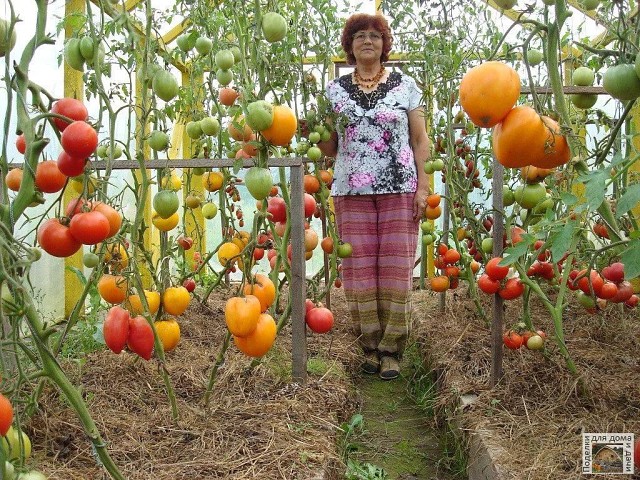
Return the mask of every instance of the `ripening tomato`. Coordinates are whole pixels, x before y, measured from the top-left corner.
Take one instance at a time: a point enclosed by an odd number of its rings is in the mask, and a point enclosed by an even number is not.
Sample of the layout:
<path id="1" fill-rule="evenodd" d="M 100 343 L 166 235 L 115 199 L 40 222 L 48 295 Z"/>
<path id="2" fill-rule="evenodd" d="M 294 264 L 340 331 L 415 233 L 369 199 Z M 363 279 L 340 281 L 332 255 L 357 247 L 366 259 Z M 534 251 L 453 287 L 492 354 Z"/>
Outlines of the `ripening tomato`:
<path id="1" fill-rule="evenodd" d="M 286 208 L 286 203 L 282 197 L 270 197 L 268 200 L 267 212 L 270 217 L 270 220 L 275 223 L 280 222 L 286 222 L 287 215 Z"/>
<path id="2" fill-rule="evenodd" d="M 47 220 L 40 225 L 37 232 L 37 240 L 42 249 L 51 255 L 58 257 L 68 257 L 74 254 L 82 247 L 82 243 L 77 240 L 71 233 L 69 227 L 61 224 L 59 219 L 53 218 Z"/>
<path id="3" fill-rule="evenodd" d="M 314 213 L 316 209 L 316 202 L 315 198 L 311 195 L 307 193 L 304 193 L 304 217 L 307 218 L 314 214 Z"/>
<path id="4" fill-rule="evenodd" d="M 130 315 L 127 310 L 119 306 L 114 306 L 108 311 L 103 324 L 103 334 L 106 345 L 114 353 L 119 354 L 127 344 L 128 336 L 129 338 L 130 319 Z"/>
<path id="5" fill-rule="evenodd" d="M 74 238 L 85 245 L 94 245 L 103 241 L 108 237 L 110 230 L 110 225 L 108 219 L 101 213 L 95 210 L 87 212 L 79 212 L 72 217 L 70 223 L 69 228 Z"/>
<path id="6" fill-rule="evenodd" d="M 334 317 L 332 312 L 325 307 L 314 307 L 306 314 L 305 319 L 306 323 L 313 332 L 318 333 L 326 333 L 332 329 L 334 322 Z"/>
<path id="7" fill-rule="evenodd" d="M 586 294 L 591 294 L 591 288 L 593 288 L 593 292 L 596 296 L 600 296 L 602 288 L 604 284 L 604 280 L 596 270 L 591 270 L 588 276 L 586 274 L 586 268 L 578 273 L 578 277 L 580 277 L 577 282 L 578 287 Z"/>
<path id="8" fill-rule="evenodd" d="M 84 121 L 75 121 L 66 127 L 61 136 L 61 143 L 64 150 L 73 157 L 80 158 L 88 158 L 96 150 L 98 143 L 98 136 L 96 131 L 91 125 Z"/>
<path id="9" fill-rule="evenodd" d="M 36 188 L 45 193 L 55 193 L 60 191 L 64 186 L 68 177 L 60 171 L 56 162 L 51 159 L 38 163 L 36 168 L 35 181 Z"/>
<path id="10" fill-rule="evenodd" d="M 55 102 L 51 109 L 51 113 L 53 113 L 64 116 L 77 121 L 85 121 L 88 117 L 88 111 L 85 105 L 79 100 L 73 98 L 65 97 Z M 70 123 L 62 119 L 54 118 L 53 121 L 59 131 L 63 132 Z"/>
<path id="11" fill-rule="evenodd" d="M 100 213 L 106 217 L 108 221 L 110 226 L 109 231 L 107 238 L 110 238 L 118 233 L 122 224 L 122 216 L 116 209 L 109 205 L 105 203 L 101 202 L 93 202 L 93 210 Z"/>
<path id="12" fill-rule="evenodd" d="M 143 316 L 137 316 L 130 319 L 129 326 L 129 334 L 127 344 L 130 350 L 137 354 L 145 360 L 150 360 L 154 345 L 154 334 L 151 326 Z"/>
<path id="13" fill-rule="evenodd" d="M 16 138 L 15 146 L 19 153 L 24 154 L 26 151 L 26 143 L 25 138 L 23 133 Z"/>
<path id="14" fill-rule="evenodd" d="M 603 285 L 599 294 L 598 297 L 606 300 L 614 298 L 618 292 L 618 288 L 616 284 L 611 282 L 606 281 Z"/>
<path id="15" fill-rule="evenodd" d="M 240 337 L 245 337 L 251 334 L 256 328 L 261 311 L 261 304 L 259 299 L 253 295 L 247 295 L 244 297 L 232 297 L 227 300 L 225 307 L 225 321 L 230 332 L 234 335 Z"/>

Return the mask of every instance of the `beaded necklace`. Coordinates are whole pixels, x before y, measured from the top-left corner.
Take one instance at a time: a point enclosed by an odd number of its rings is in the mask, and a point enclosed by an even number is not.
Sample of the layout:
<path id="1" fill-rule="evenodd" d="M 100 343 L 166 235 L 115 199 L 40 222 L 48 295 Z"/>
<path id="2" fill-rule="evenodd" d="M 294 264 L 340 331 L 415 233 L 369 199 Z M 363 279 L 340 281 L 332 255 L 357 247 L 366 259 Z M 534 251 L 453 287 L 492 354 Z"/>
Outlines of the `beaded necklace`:
<path id="1" fill-rule="evenodd" d="M 354 71 L 354 77 L 355 83 L 364 89 L 371 89 L 376 87 L 380 81 L 386 71 L 385 67 L 381 65 L 381 68 L 375 76 L 371 78 L 362 78 L 358 72 L 357 67 Z"/>

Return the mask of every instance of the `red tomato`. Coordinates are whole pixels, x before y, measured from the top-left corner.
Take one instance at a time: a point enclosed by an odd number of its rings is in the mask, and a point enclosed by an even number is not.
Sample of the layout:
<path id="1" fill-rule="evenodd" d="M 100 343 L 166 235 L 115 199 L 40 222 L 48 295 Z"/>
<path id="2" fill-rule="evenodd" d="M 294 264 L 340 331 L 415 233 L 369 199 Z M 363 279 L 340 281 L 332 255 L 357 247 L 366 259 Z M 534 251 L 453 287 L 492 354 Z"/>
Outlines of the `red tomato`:
<path id="1" fill-rule="evenodd" d="M 264 256 L 264 250 L 263 248 L 255 247 L 253 253 L 253 258 L 257 261 L 261 260 Z"/>
<path id="2" fill-rule="evenodd" d="M 314 213 L 316 209 L 316 202 L 315 198 L 311 195 L 305 192 L 304 197 L 304 217 L 307 218 L 314 214 Z"/>
<path id="3" fill-rule="evenodd" d="M 639 297 L 633 293 L 625 303 L 625 305 L 626 307 L 631 309 L 636 307 L 637 306 L 639 301 Z"/>
<path id="4" fill-rule="evenodd" d="M 604 267 L 601 272 L 603 277 L 608 280 L 616 284 L 621 283 L 624 279 L 624 264 L 620 262 L 614 262 L 608 266 Z"/>
<path id="5" fill-rule="evenodd" d="M 119 354 L 123 349 L 127 343 L 129 333 L 130 315 L 127 310 L 119 306 L 114 306 L 108 311 L 103 324 L 103 334 L 107 347 L 114 353 Z"/>
<path id="6" fill-rule="evenodd" d="M 191 237 L 179 236 L 177 240 L 178 245 L 185 250 L 189 250 L 193 245 L 193 240 Z"/>
<path id="7" fill-rule="evenodd" d="M 502 257 L 494 257 L 488 261 L 485 267 L 485 273 L 493 280 L 499 281 L 505 278 L 509 271 L 509 266 L 499 266 L 498 264 L 502 261 Z"/>
<path id="8" fill-rule="evenodd" d="M 87 109 L 83 103 L 77 99 L 65 97 L 55 102 L 51 109 L 51 113 L 53 113 L 61 115 L 77 121 L 84 121 L 88 118 L 88 113 Z M 58 118 L 54 118 L 53 121 L 59 131 L 63 132 L 70 123 Z"/>
<path id="9" fill-rule="evenodd" d="M 308 312 L 305 318 L 306 323 L 313 332 L 318 333 L 325 333 L 332 329 L 334 321 L 334 317 L 331 311 L 325 307 L 315 307 Z"/>
<path id="10" fill-rule="evenodd" d="M 45 193 L 55 193 L 60 191 L 64 186 L 68 177 L 60 171 L 56 162 L 52 160 L 47 160 L 42 162 L 38 163 L 35 176 L 35 184 L 38 189 Z"/>
<path id="11" fill-rule="evenodd" d="M 511 330 L 509 330 L 503 334 L 503 342 L 506 347 L 510 349 L 515 350 L 519 349 L 523 344 L 523 337 L 516 332 Z"/>
<path id="12" fill-rule="evenodd" d="M 591 270 L 589 276 L 586 275 L 586 269 L 578 272 L 578 277 L 581 277 L 577 282 L 578 287 L 586 294 L 591 294 L 591 287 L 593 287 L 593 292 L 598 296 L 600 295 L 602 287 L 604 284 L 604 280 L 596 270 Z"/>
<path id="13" fill-rule="evenodd" d="M 610 301 L 614 303 L 623 303 L 628 301 L 632 296 L 634 294 L 632 285 L 627 281 L 622 281 L 617 285 L 618 291 L 615 297 L 611 298 Z"/>
<path id="14" fill-rule="evenodd" d="M 129 326 L 129 335 L 127 344 L 130 350 L 137 354 L 145 360 L 149 360 L 151 357 L 154 345 L 154 334 L 152 328 L 144 317 L 140 316 L 135 317 L 130 319 Z"/>
<path id="15" fill-rule="evenodd" d="M 5 396 L 0 393 L 0 436 L 4 437 L 7 433 L 12 424 L 13 418 L 13 408 L 10 401 Z"/>
<path id="16" fill-rule="evenodd" d="M 607 300 L 615 297 L 618 292 L 618 288 L 615 283 L 605 282 L 601 288 L 600 294 L 598 296 L 599 298 Z"/>
<path id="17" fill-rule="evenodd" d="M 87 160 L 71 157 L 66 151 L 62 150 L 57 160 L 57 165 L 59 170 L 65 175 L 71 177 L 81 175 L 84 171 Z"/>
<path id="18" fill-rule="evenodd" d="M 477 283 L 480 290 L 487 294 L 494 294 L 498 292 L 500 288 L 500 281 L 491 279 L 486 273 L 480 276 Z"/>
<path id="19" fill-rule="evenodd" d="M 66 127 L 61 136 L 61 143 L 64 150 L 73 157 L 78 158 L 87 158 L 96 150 L 98 143 L 98 136 L 96 131 L 91 125 L 84 121 L 75 121 Z"/>
<path id="20" fill-rule="evenodd" d="M 91 202 L 82 197 L 77 197 L 79 198 L 72 199 L 68 204 L 65 210 L 65 214 L 67 217 L 71 217 L 77 213 L 84 211 L 90 211 L 93 207 Z"/>
<path id="21" fill-rule="evenodd" d="M 42 249 L 51 255 L 58 257 L 67 257 L 74 254 L 82 247 L 82 243 L 75 239 L 67 226 L 61 224 L 59 219 L 53 218 L 47 220 L 40 225 L 37 232 L 37 240 Z"/>
<path id="22" fill-rule="evenodd" d="M 524 284 L 517 278 L 509 278 L 506 282 L 503 288 L 499 290 L 498 295 L 499 293 L 500 297 L 506 300 L 512 300 L 521 296 L 524 291 Z"/>
<path id="23" fill-rule="evenodd" d="M 188 278 L 183 281 L 183 287 L 190 293 L 194 291 L 196 287 L 196 283 L 194 279 L 192 278 Z"/>
<path id="24" fill-rule="evenodd" d="M 453 249 L 449 249 L 444 255 L 444 259 L 445 263 L 449 264 L 453 264 L 459 261 L 461 257 L 460 253 L 457 250 Z"/>
<path id="25" fill-rule="evenodd" d="M 25 138 L 23 133 L 16 138 L 16 149 L 20 152 L 18 153 L 24 154 L 26 151 L 26 143 Z"/>
<path id="26" fill-rule="evenodd" d="M 87 212 L 81 212 L 74 215 L 71 219 L 69 227 L 72 236 L 78 241 L 86 245 L 94 245 L 101 242 L 107 238 L 110 231 L 110 225 L 108 219 L 101 213 L 97 211 L 91 211 Z"/>
<path id="27" fill-rule="evenodd" d="M 267 213 L 271 216 L 270 220 L 275 223 L 280 222 L 286 222 L 287 215 L 286 208 L 286 204 L 283 198 L 279 197 L 269 197 L 268 202 Z"/>

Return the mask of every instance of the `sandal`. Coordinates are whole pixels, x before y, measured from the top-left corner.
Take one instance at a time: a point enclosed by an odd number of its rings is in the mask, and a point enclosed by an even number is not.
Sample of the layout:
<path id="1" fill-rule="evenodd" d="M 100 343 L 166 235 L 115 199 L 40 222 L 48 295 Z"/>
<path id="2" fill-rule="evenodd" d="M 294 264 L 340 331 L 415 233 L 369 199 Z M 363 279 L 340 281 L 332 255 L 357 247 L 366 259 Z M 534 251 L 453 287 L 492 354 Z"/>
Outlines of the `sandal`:
<path id="1" fill-rule="evenodd" d="M 389 380 L 397 378 L 399 375 L 399 370 L 400 368 L 398 360 L 394 357 L 390 356 L 382 356 L 381 363 L 380 378 L 384 380 Z"/>
<path id="2" fill-rule="evenodd" d="M 380 361 L 378 356 L 378 352 L 374 350 L 365 352 L 365 360 L 362 365 L 362 369 L 364 373 L 371 374 L 377 374 L 380 366 Z"/>

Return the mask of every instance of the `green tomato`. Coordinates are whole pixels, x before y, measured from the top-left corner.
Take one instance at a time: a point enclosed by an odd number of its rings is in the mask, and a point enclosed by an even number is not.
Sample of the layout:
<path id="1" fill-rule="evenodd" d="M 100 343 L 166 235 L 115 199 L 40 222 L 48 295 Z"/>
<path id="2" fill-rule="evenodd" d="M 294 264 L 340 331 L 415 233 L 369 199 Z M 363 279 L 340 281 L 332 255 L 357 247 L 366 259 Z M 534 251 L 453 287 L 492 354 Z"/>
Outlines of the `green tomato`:
<path id="1" fill-rule="evenodd" d="M 640 79 L 636 73 L 635 65 L 631 64 L 618 64 L 607 69 L 603 76 L 603 88 L 614 98 L 625 101 L 634 99 L 640 96 Z"/>
<path id="2" fill-rule="evenodd" d="M 199 121 L 188 121 L 185 128 L 188 136 L 192 139 L 197 140 L 202 136 L 203 132 Z"/>
<path id="3" fill-rule="evenodd" d="M 209 203 L 205 203 L 202 207 L 202 216 L 208 220 L 210 220 L 215 217 L 218 213 L 218 207 L 215 203 L 207 202 Z"/>
<path id="4" fill-rule="evenodd" d="M 587 67 L 582 66 L 575 69 L 572 74 L 572 81 L 573 85 L 580 86 L 589 86 L 593 85 L 595 78 L 595 72 L 591 69 Z"/>
<path id="5" fill-rule="evenodd" d="M 177 212 L 179 205 L 179 199 L 176 193 L 171 190 L 161 190 L 153 197 L 153 207 L 160 217 L 167 219 Z"/>
<path id="6" fill-rule="evenodd" d="M 152 132 L 147 140 L 150 148 L 156 151 L 162 151 L 167 149 L 170 140 L 168 135 L 164 132 L 156 130 Z"/>
<path id="7" fill-rule="evenodd" d="M 434 223 L 431 221 L 426 220 L 421 223 L 421 231 L 425 234 L 429 234 L 434 232 Z"/>
<path id="8" fill-rule="evenodd" d="M 328 129 L 324 128 L 326 129 L 321 133 L 321 141 L 323 141 L 325 142 L 330 140 L 331 138 L 332 132 Z"/>
<path id="9" fill-rule="evenodd" d="M 175 77 L 169 72 L 163 69 L 156 71 L 152 81 L 152 88 L 154 92 L 158 97 L 167 102 L 176 97 L 179 91 L 179 86 Z"/>
<path id="10" fill-rule="evenodd" d="M 83 259 L 83 263 L 85 267 L 90 268 L 94 268 L 98 265 L 100 260 L 98 255 L 92 252 L 89 252 L 84 254 Z"/>
<path id="11" fill-rule="evenodd" d="M 232 51 L 227 49 L 225 49 L 217 52 L 215 56 L 215 63 L 218 68 L 224 70 L 229 70 L 234 65 L 235 61 Z"/>
<path id="12" fill-rule="evenodd" d="M 83 72 L 84 66 L 85 61 L 80 50 L 80 39 L 76 38 L 71 38 L 65 43 L 63 55 L 65 61 L 72 69 Z"/>
<path id="13" fill-rule="evenodd" d="M 594 106 L 597 101 L 598 96 L 595 94 L 570 94 L 570 99 L 573 104 L 576 108 L 583 109 L 588 109 Z"/>
<path id="14" fill-rule="evenodd" d="M 273 186 L 273 178 L 269 169 L 268 168 L 258 167 L 255 166 L 248 169 L 245 175 L 245 184 L 251 195 L 257 200 L 264 200 L 269 194 Z"/>
<path id="15" fill-rule="evenodd" d="M 543 54 L 540 50 L 534 49 L 529 49 L 526 53 L 526 57 L 529 64 L 529 65 L 534 66 L 538 65 L 542 62 L 543 58 Z"/>
<path id="16" fill-rule="evenodd" d="M 429 175 L 433 174 L 435 170 L 434 167 L 434 162 L 432 161 L 426 161 L 424 165 L 424 172 L 428 175 Z"/>
<path id="17" fill-rule="evenodd" d="M 514 202 L 515 204 L 515 198 L 514 191 L 510 190 L 508 186 L 504 185 L 503 188 L 503 205 L 506 207 L 513 205 Z"/>
<path id="18" fill-rule="evenodd" d="M 5 461 L 5 468 L 4 477 L 1 477 L 7 480 L 14 480 L 15 476 L 15 471 L 14 467 L 12 463 L 8 461 Z"/>
<path id="19" fill-rule="evenodd" d="M 283 16 L 275 12 L 267 12 L 262 19 L 262 29 L 265 40 L 270 43 L 276 42 L 281 40 L 286 36 L 288 28 L 287 23 Z"/>
<path id="20" fill-rule="evenodd" d="M 444 161 L 440 158 L 437 159 L 433 161 L 433 165 L 434 171 L 440 171 L 444 170 Z"/>
<path id="21" fill-rule="evenodd" d="M 31 457 L 31 442 L 26 433 L 11 426 L 5 436 L 2 440 L 6 455 L 9 460 L 17 460 L 21 458 L 21 453 L 24 453 L 25 460 Z M 21 436 L 24 449 L 24 452 L 21 452 L 20 439 Z"/>
<path id="22" fill-rule="evenodd" d="M 433 244 L 435 240 L 435 238 L 433 234 L 427 233 L 422 236 L 422 243 L 424 246 L 428 246 Z"/>
<path id="23" fill-rule="evenodd" d="M 81 54 L 85 61 L 88 61 L 93 59 L 95 52 L 95 44 L 93 39 L 89 36 L 85 36 L 80 39 L 79 48 Z"/>
<path id="24" fill-rule="evenodd" d="M 311 131 L 308 137 L 309 142 L 316 144 L 321 140 L 321 134 L 315 131 L 312 132 Z"/>
<path id="25" fill-rule="evenodd" d="M 271 127 L 273 123 L 274 117 L 273 106 L 271 103 L 264 100 L 258 100 L 251 103 L 247 106 L 247 111 L 246 120 L 248 125 L 255 131 L 262 131 Z"/>
<path id="26" fill-rule="evenodd" d="M 98 146 L 96 150 L 96 153 L 99 158 L 103 159 L 107 158 L 108 154 L 107 149 L 107 145 L 103 144 L 102 144 Z"/>
<path id="27" fill-rule="evenodd" d="M 4 56 L 7 52 L 11 51 L 14 47 L 17 39 L 17 35 L 15 25 L 12 31 L 11 37 L 7 43 L 8 32 L 10 25 L 10 23 L 4 19 L 0 19 L 0 57 Z"/>
<path id="28" fill-rule="evenodd" d="M 351 256 L 352 254 L 352 246 L 350 243 L 344 242 L 346 243 L 340 243 L 337 248 L 337 256 L 341 258 L 347 258 Z"/>
<path id="29" fill-rule="evenodd" d="M 35 470 L 31 470 L 31 471 L 24 473 L 19 476 L 19 480 L 48 480 L 48 477 L 47 477 L 41 472 Z"/>
<path id="30" fill-rule="evenodd" d="M 215 118 L 211 117 L 206 117 L 200 120 L 200 128 L 204 134 L 210 136 L 214 136 L 218 134 L 220 130 L 220 125 L 219 121 Z"/>
<path id="31" fill-rule="evenodd" d="M 320 160 L 322 156 L 322 151 L 316 146 L 312 146 L 307 150 L 306 154 L 309 159 L 314 162 Z"/>
<path id="32" fill-rule="evenodd" d="M 540 183 L 535 184 L 529 184 L 518 187 L 514 193 L 515 200 L 523 209 L 532 209 L 546 197 L 546 189 L 544 185 Z"/>
<path id="33" fill-rule="evenodd" d="M 481 250 L 486 254 L 491 254 L 493 251 L 493 238 L 491 237 L 487 237 L 482 240 L 481 245 Z"/>
<path id="34" fill-rule="evenodd" d="M 198 37 L 195 43 L 195 48 L 198 53 L 203 56 L 208 54 L 212 51 L 213 44 L 212 40 L 206 37 Z"/>
<path id="35" fill-rule="evenodd" d="M 233 73 L 231 70 L 225 69 L 218 69 L 216 72 L 216 79 L 220 85 L 225 86 L 229 85 L 233 80 Z"/>

